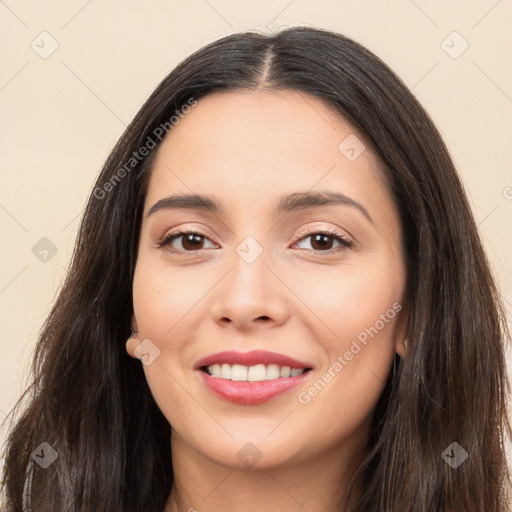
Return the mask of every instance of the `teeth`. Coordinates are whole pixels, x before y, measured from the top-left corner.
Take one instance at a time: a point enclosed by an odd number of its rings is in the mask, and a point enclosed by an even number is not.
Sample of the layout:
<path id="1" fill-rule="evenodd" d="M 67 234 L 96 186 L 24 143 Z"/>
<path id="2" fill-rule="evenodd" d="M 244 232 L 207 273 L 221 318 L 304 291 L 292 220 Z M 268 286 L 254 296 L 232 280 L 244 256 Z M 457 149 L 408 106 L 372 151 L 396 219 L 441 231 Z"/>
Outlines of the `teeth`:
<path id="1" fill-rule="evenodd" d="M 247 376 L 247 380 L 251 382 L 256 381 L 261 381 L 266 379 L 266 370 L 265 365 L 261 364 L 257 364 L 259 365 L 252 366 L 248 368 Z"/>
<path id="2" fill-rule="evenodd" d="M 246 366 L 238 365 L 234 365 L 231 367 L 231 371 L 226 378 L 230 378 L 231 380 L 238 381 L 245 381 L 247 380 L 248 370 Z M 228 366 L 229 368 L 229 365 L 225 365 Z"/>
<path id="3" fill-rule="evenodd" d="M 303 374 L 305 369 L 295 369 L 285 366 L 281 367 L 276 364 L 272 364 L 268 365 L 260 364 L 248 367 L 243 365 L 230 365 L 225 363 L 223 364 L 214 364 L 207 367 L 207 372 L 213 377 L 226 379 L 234 381 L 247 381 L 252 382 L 268 380 L 274 380 L 280 378 L 294 377 Z"/>

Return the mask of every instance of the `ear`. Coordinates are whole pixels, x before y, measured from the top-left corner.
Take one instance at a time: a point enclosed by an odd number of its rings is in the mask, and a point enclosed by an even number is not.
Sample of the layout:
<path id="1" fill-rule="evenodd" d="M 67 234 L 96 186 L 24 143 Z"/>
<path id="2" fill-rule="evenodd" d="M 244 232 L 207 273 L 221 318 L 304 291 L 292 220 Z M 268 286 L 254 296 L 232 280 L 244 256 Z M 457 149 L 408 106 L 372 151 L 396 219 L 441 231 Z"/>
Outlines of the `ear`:
<path id="1" fill-rule="evenodd" d="M 135 315 L 133 312 L 131 319 L 131 327 L 133 332 L 136 333 L 138 332 L 138 325 L 135 316 Z"/>
<path id="2" fill-rule="evenodd" d="M 409 315 L 405 307 L 398 314 L 395 336 L 395 351 L 403 358 L 406 356 L 408 348 L 407 344 L 408 344 L 407 336 Z"/>
<path id="3" fill-rule="evenodd" d="M 405 339 L 398 339 L 396 343 L 396 351 L 403 359 L 406 355 L 407 351 L 407 345 L 408 341 L 405 337 Z"/>
<path id="4" fill-rule="evenodd" d="M 130 337 L 126 342 L 126 350 L 128 354 L 132 357 L 136 359 L 140 359 L 135 355 L 135 350 L 140 343 L 138 339 L 133 337 Z"/>
<path id="5" fill-rule="evenodd" d="M 138 328 L 136 320 L 134 315 L 132 315 L 131 322 L 131 326 L 133 331 L 131 335 L 126 342 L 126 350 L 129 355 L 134 358 L 138 359 L 134 352 L 137 347 L 140 343 L 138 333 Z"/>

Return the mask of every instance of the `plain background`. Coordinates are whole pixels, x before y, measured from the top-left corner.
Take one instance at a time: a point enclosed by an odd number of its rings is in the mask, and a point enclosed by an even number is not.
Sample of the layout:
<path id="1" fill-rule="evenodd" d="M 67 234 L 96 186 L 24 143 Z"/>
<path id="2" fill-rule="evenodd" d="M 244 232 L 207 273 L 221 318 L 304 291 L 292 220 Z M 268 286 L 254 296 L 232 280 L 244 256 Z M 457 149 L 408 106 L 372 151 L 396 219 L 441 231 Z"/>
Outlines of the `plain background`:
<path id="1" fill-rule="evenodd" d="M 37 2 L 0 0 L 0 34 L 2 50 L 0 73 L 0 118 L 1 128 L 0 221 L 2 241 L 0 260 L 0 305 L 2 316 L 0 327 L 0 422 L 28 383 L 30 362 L 37 336 L 67 271 L 83 207 L 106 157 L 128 123 L 157 84 L 183 58 L 214 39 L 242 30 L 274 31 L 285 26 L 303 24 L 330 29 L 348 35 L 377 54 L 403 79 L 430 114 L 443 136 L 464 182 L 480 232 L 510 315 L 512 308 L 512 246 L 511 235 L 512 203 L 512 67 L 509 60 L 512 53 L 512 2 L 508 0 L 425 1 L 399 0 L 386 1 L 264 0 L 259 2 L 219 0 L 125 2 L 106 0 Z"/>

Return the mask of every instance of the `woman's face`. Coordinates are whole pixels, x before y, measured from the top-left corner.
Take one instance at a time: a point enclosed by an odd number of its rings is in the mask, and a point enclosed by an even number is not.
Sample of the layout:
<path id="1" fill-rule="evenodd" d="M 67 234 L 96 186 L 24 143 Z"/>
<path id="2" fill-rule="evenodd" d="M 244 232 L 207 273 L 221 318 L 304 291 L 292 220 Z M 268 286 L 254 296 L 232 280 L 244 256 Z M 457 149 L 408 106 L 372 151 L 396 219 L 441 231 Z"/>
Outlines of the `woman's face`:
<path id="1" fill-rule="evenodd" d="M 396 350 L 402 352 L 404 318 L 400 313 L 405 283 L 398 212 L 382 178 L 382 166 L 359 134 L 323 101 L 303 93 L 288 90 L 276 92 L 223 92 L 203 97 L 172 129 L 159 148 L 146 195 L 137 264 L 133 284 L 134 326 L 138 329 L 147 381 L 156 402 L 173 428 L 173 443 L 182 443 L 210 461 L 230 467 L 275 467 L 330 456 L 366 435 L 371 415 L 388 376 Z M 132 340 L 126 348 L 133 357 L 141 356 Z M 209 362 L 213 377 L 197 367 Z M 250 358 L 242 357 L 254 351 L 270 352 Z M 310 369 L 296 376 L 293 367 Z M 178 235 L 191 230 L 197 235 Z"/>

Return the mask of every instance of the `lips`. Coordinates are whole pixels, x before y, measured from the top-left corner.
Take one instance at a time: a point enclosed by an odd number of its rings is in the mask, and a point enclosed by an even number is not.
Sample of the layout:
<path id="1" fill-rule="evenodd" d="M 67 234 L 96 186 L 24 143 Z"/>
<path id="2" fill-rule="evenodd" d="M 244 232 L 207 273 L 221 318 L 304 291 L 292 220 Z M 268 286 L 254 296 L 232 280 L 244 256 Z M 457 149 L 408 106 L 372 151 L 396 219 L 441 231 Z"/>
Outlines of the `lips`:
<path id="1" fill-rule="evenodd" d="M 236 364 L 246 366 L 254 366 L 260 364 L 268 365 L 273 364 L 280 366 L 286 366 L 301 369 L 312 368 L 311 364 L 298 360 L 282 354 L 261 350 L 254 350 L 256 351 L 246 352 L 226 351 L 212 354 L 198 361 L 195 366 L 195 370 L 215 364 L 228 364 L 232 365 Z"/>
<path id="2" fill-rule="evenodd" d="M 229 351 L 213 354 L 198 361 L 195 366 L 195 372 L 210 391 L 222 399 L 241 405 L 256 405 L 267 401 L 292 389 L 309 378 L 312 365 L 285 355 L 261 350 L 246 353 Z M 285 377 L 273 378 L 266 380 L 258 379 L 258 381 L 244 380 L 236 380 L 210 375 L 208 369 L 230 365 L 253 368 L 264 366 L 285 369 Z M 290 374 L 292 368 L 295 372 Z M 297 375 L 298 371 L 303 372 Z"/>
<path id="3" fill-rule="evenodd" d="M 312 372 L 308 371 L 298 376 L 265 381 L 253 382 L 244 381 L 240 382 L 228 380 L 212 377 L 202 371 L 195 371 L 196 374 L 211 392 L 221 399 L 240 405 L 257 405 L 268 401 L 291 390 L 311 377 Z"/>

